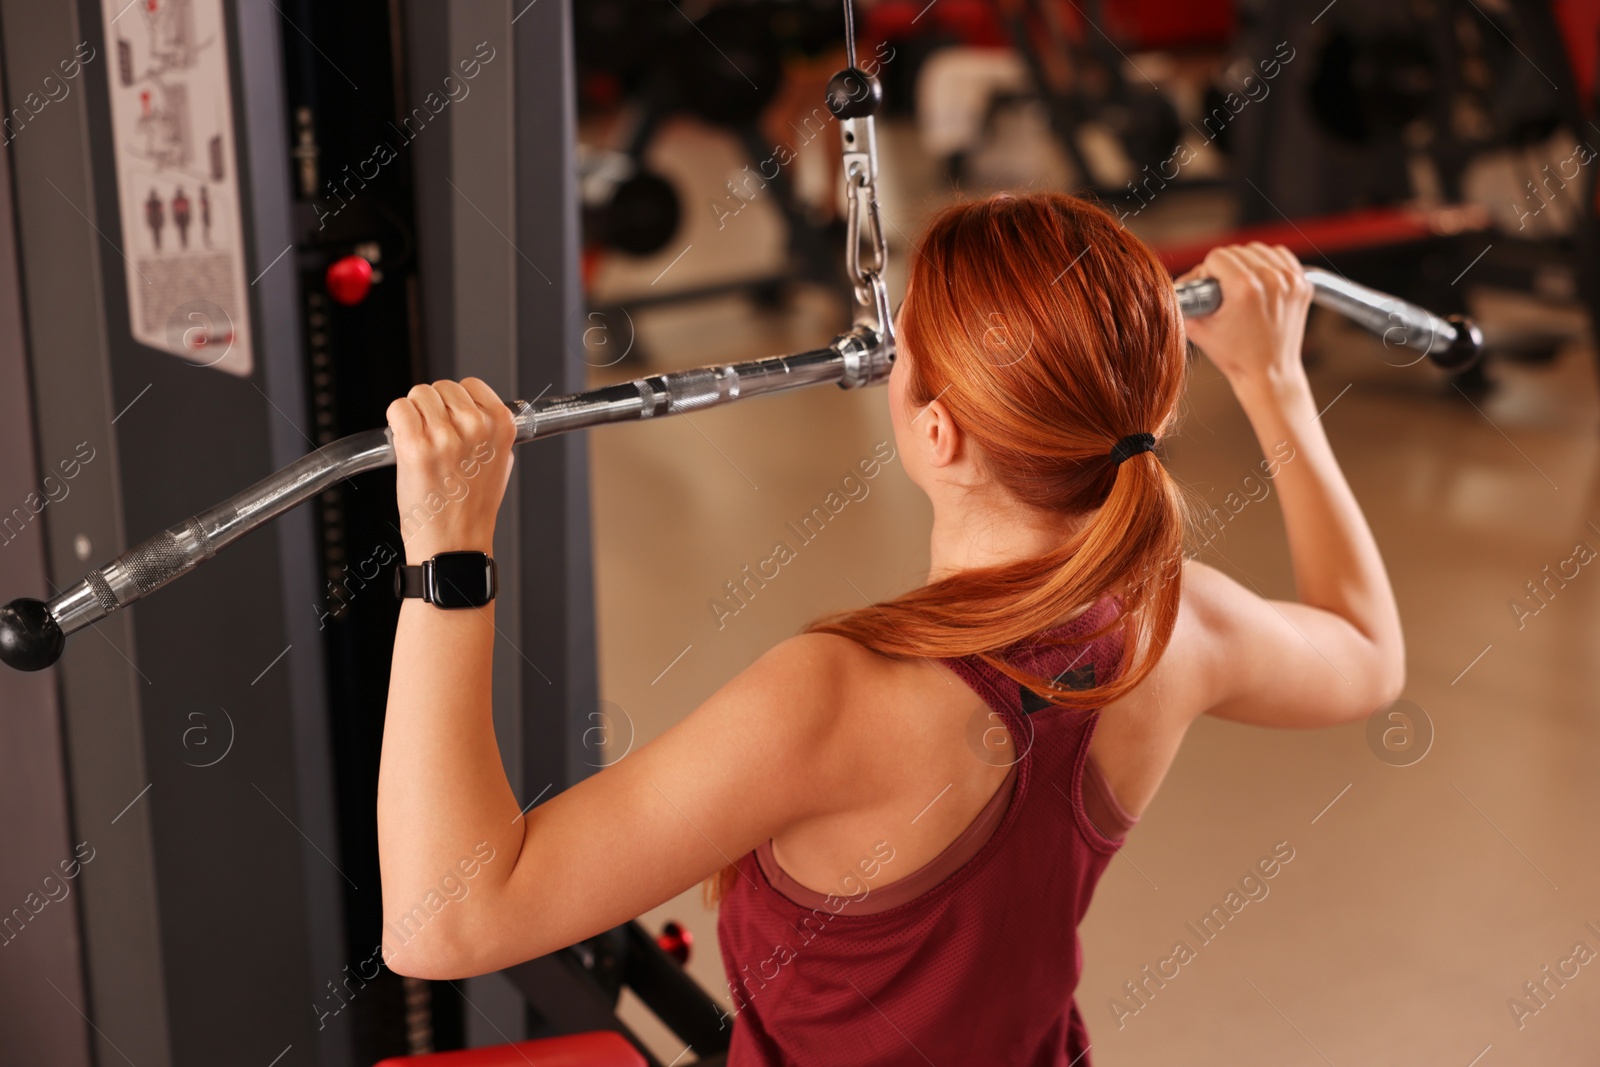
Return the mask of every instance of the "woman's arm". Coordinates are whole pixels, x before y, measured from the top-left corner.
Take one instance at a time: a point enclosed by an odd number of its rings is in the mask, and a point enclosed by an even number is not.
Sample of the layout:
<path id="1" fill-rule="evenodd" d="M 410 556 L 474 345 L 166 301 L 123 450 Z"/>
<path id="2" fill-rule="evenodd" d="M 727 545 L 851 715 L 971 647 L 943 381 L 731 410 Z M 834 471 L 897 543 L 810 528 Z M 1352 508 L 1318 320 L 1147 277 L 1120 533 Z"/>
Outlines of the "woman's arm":
<path id="1" fill-rule="evenodd" d="M 1364 716 L 1399 696 L 1405 682 L 1405 651 L 1398 609 L 1377 545 L 1327 440 L 1301 359 L 1301 343 L 1312 290 L 1298 261 L 1286 249 L 1256 244 L 1213 249 L 1198 272 L 1219 280 L 1225 300 L 1216 315 L 1188 322 L 1189 335 L 1225 374 L 1251 423 L 1263 452 L 1279 461 L 1275 480 L 1283 511 L 1299 601 L 1268 601 L 1208 567 L 1186 567 L 1186 596 L 1192 593 L 1201 627 L 1210 637 L 1211 715 L 1279 726 L 1317 726 Z"/>
<path id="2" fill-rule="evenodd" d="M 451 610 L 408 599 L 402 609 L 396 638 L 381 758 L 377 811 L 383 899 L 385 962 L 398 973 L 435 979 L 489 972 L 561 948 L 626 921 L 678 894 L 795 822 L 846 800 L 851 789 L 832 756 L 854 645 L 822 634 L 791 639 L 767 654 L 666 733 L 592 777 L 523 814 L 504 773 L 491 722 L 491 667 L 496 635 L 493 608 Z M 514 429 L 508 409 L 481 380 L 419 387 L 391 407 L 407 561 L 414 566 L 444 550 L 491 550 L 496 514 L 509 476 Z"/>

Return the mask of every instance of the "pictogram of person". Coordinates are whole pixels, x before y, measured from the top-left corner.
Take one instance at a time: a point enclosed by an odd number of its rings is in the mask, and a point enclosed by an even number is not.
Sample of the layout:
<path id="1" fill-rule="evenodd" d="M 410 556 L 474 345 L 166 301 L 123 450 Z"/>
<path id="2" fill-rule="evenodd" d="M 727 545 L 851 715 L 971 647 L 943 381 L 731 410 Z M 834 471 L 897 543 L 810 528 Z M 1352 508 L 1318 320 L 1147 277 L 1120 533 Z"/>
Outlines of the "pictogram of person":
<path id="1" fill-rule="evenodd" d="M 156 250 L 161 251 L 161 234 L 165 221 L 165 209 L 163 201 L 156 190 L 153 187 L 145 204 L 146 221 L 152 233 Z"/>
<path id="2" fill-rule="evenodd" d="M 178 231 L 182 246 L 186 249 L 187 245 L 188 231 L 191 219 L 191 202 L 180 185 L 176 190 L 171 204 L 173 222 Z"/>
<path id="3" fill-rule="evenodd" d="M 199 200 L 200 216 L 204 243 L 207 248 L 211 247 L 211 207 L 206 186 L 202 185 L 200 189 Z"/>

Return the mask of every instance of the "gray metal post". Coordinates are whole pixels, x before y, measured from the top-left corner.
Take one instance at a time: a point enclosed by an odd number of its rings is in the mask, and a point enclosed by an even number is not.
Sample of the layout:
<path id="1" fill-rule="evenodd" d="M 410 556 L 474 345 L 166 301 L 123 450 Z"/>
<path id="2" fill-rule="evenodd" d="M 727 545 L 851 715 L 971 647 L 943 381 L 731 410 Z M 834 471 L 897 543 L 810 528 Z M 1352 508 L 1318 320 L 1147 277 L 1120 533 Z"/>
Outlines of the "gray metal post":
<path id="1" fill-rule="evenodd" d="M 0 993 L 0 1067 L 46 1063 L 69 1067 L 89 1067 L 89 1027 L 73 1008 L 86 1002 L 78 908 L 72 896 L 74 860 L 57 675 L 0 672 L 0 706 L 6 713 L 0 732 L 0 837 Z M 48 593 L 44 528 L 33 520 L 33 501 L 49 500 L 37 455 L 18 266 L 9 151 L 0 156 L 0 299 L 0 451 L 9 461 L 0 465 L 0 588 L 34 596 Z M 52 467 L 49 472 L 58 482 L 62 471 Z"/>
<path id="2" fill-rule="evenodd" d="M 526 788 L 535 792 L 549 783 L 556 792 L 593 773 L 594 751 L 584 749 L 583 736 L 598 705 L 589 470 L 586 433 L 547 442 L 516 463 L 522 567 L 519 604 L 525 653 L 543 685 L 528 683 L 523 692 L 524 726 L 521 748 Z M 579 218 L 576 185 L 576 82 L 570 2 L 522 5 L 514 27 L 516 94 L 515 131 L 517 282 L 519 384 L 524 394 L 575 392 L 586 387 L 582 342 L 584 301 L 579 274 Z"/>
<path id="3" fill-rule="evenodd" d="M 107 619 L 46 678 L 59 684 L 73 840 L 94 849 L 68 897 L 81 922 L 82 986 L 37 984 L 6 1009 L 35 1012 L 40 1022 L 61 1017 L 91 1022 L 92 1063 L 135 1062 L 145 1066 L 281 1060 L 282 1067 L 317 1062 L 315 998 L 341 976 L 331 831 L 317 635 L 311 625 L 315 566 L 308 521 L 291 519 L 247 539 L 184 587 Z M 280 77 L 274 75 L 278 27 L 270 0 L 240 0 L 230 7 L 229 49 L 241 159 L 222 161 L 240 169 L 257 370 L 250 380 L 191 365 L 131 340 L 125 282 L 133 250 L 122 247 L 107 93 L 119 33 L 136 32 L 138 11 L 107 37 L 97 2 L 46 4 L 0 0 L 7 97 L 52 92 L 51 103 L 24 118 L 7 149 L 15 190 L 39 468 L 46 471 L 92 447 L 65 496 L 40 513 L 50 581 L 59 582 L 305 451 L 291 260 L 268 269 L 289 244 Z M 61 95 L 59 64 L 86 43 L 94 53 Z M 50 748 L 30 751 L 41 773 L 50 769 Z M 214 744 L 201 752 L 190 744 L 199 725 Z M 35 721 L 48 714 L 48 701 L 27 709 Z M 16 1051 L 9 1026 L 0 1059 Z"/>
<path id="4" fill-rule="evenodd" d="M 89 116 L 86 68 L 72 93 L 20 129 L 7 148 L 13 174 L 38 446 L 41 467 L 54 467 L 86 442 L 94 457 L 80 468 L 69 495 L 42 511 L 39 520 L 46 537 L 47 584 L 82 566 L 73 545 L 81 537 L 93 557 L 125 548 L 119 478 L 120 460 L 113 420 L 127 398 L 112 395 L 101 257 L 112 253 L 92 224 L 94 190 L 87 153 Z M 138 1063 L 169 1064 L 167 996 L 156 895 L 150 803 L 132 803 L 150 782 L 145 766 L 139 688 L 145 684 L 135 664 L 130 617 L 117 616 L 96 625 L 97 635 L 54 670 L 61 694 L 75 839 L 89 842 L 94 859 L 79 872 L 74 898 L 81 919 L 85 956 L 85 988 L 71 997 L 70 1013 L 82 1013 Z M 0 0 L 0 38 L 4 42 L 8 100 L 31 93 L 84 39 L 76 5 Z M 42 985 L 18 1004 L 19 1010 L 45 1012 L 58 995 Z M 116 1055 L 106 1038 L 95 1035 L 93 1060 L 104 1063 Z"/>

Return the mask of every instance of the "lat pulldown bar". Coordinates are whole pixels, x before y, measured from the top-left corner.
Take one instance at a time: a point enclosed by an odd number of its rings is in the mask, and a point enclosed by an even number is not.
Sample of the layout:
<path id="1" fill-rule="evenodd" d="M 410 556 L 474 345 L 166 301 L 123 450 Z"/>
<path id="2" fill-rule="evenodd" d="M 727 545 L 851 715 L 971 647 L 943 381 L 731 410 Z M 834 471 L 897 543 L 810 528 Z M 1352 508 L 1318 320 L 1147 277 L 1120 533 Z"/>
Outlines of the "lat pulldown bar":
<path id="1" fill-rule="evenodd" d="M 24 598 L 0 607 L 0 660 L 18 670 L 40 670 L 57 662 L 68 635 L 137 601 L 193 569 L 241 536 L 346 478 L 395 463 L 388 428 L 348 436 L 324 446 L 229 499 L 137 545 L 47 602 Z M 825 349 L 679 371 L 536 402 L 511 401 L 517 424 L 516 443 L 601 425 L 673 415 L 808 386 L 832 383 L 846 389 L 875 384 L 887 378 L 894 356 L 892 334 L 871 320 L 834 339 Z M 1446 370 L 1462 370 L 1478 357 L 1482 340 L 1478 327 L 1463 317 L 1444 318 L 1321 269 L 1307 268 L 1317 304 L 1337 310 L 1392 343 L 1411 348 Z M 1211 314 L 1222 304 L 1219 283 L 1204 278 L 1177 286 L 1179 306 L 1187 317 Z"/>

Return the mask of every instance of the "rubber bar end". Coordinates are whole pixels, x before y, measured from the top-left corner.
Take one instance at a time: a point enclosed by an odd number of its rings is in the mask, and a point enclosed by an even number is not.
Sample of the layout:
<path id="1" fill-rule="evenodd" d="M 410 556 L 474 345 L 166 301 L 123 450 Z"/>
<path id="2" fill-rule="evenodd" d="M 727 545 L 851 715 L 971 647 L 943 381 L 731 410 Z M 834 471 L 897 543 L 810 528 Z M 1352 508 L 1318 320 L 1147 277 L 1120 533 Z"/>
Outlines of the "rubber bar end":
<path id="1" fill-rule="evenodd" d="M 22 598 L 0 607 L 0 661 L 17 670 L 33 672 L 48 668 L 58 661 L 65 647 L 65 635 L 42 601 Z"/>
<path id="2" fill-rule="evenodd" d="M 1480 328 L 1471 318 L 1460 314 L 1448 316 L 1446 321 L 1455 327 L 1455 338 L 1442 350 L 1431 354 L 1430 359 L 1440 368 L 1450 371 L 1464 371 L 1479 361 L 1483 351 L 1483 336 Z"/>

